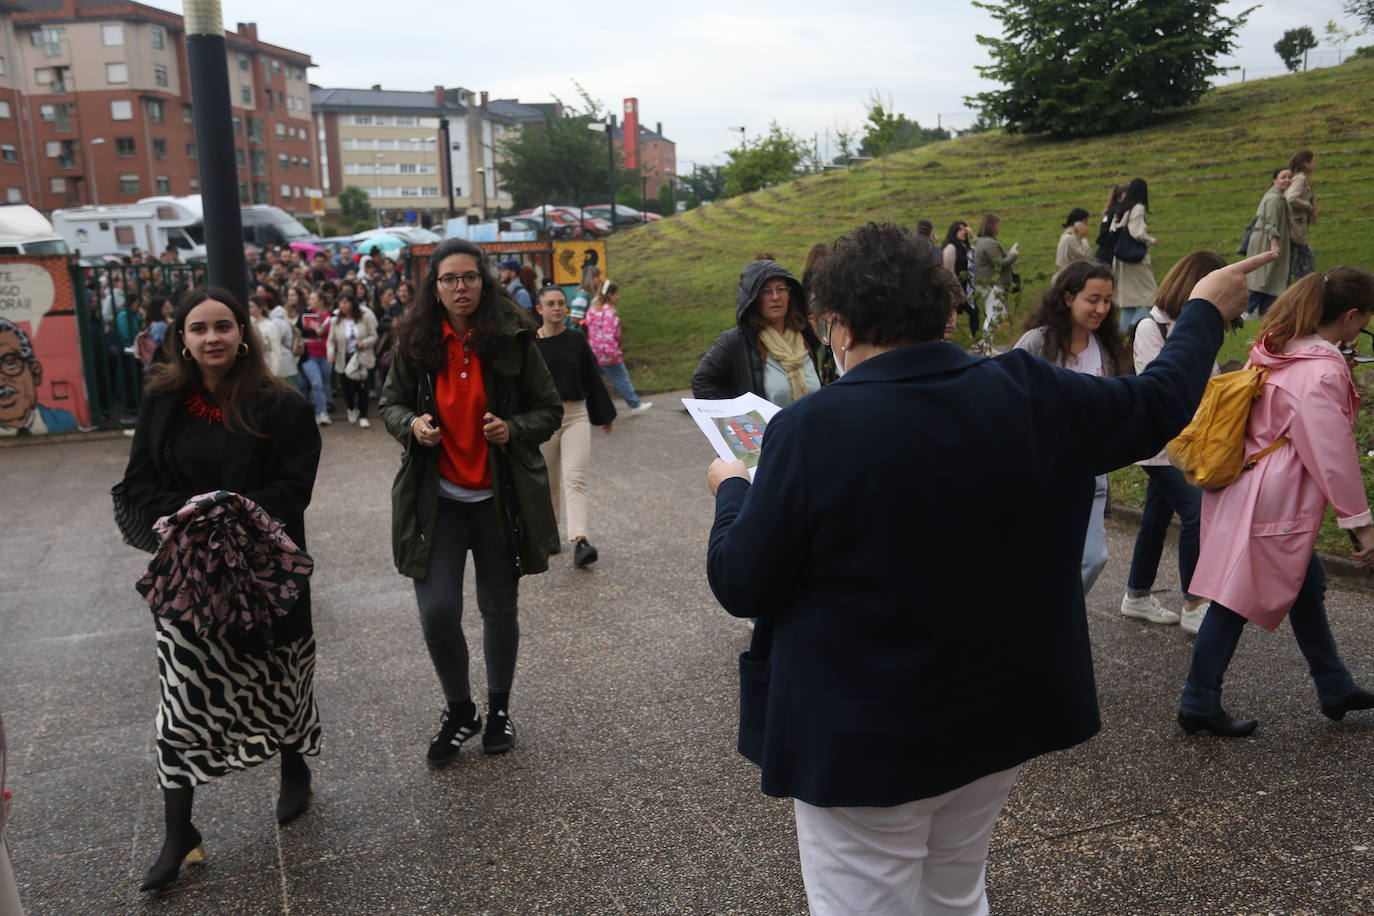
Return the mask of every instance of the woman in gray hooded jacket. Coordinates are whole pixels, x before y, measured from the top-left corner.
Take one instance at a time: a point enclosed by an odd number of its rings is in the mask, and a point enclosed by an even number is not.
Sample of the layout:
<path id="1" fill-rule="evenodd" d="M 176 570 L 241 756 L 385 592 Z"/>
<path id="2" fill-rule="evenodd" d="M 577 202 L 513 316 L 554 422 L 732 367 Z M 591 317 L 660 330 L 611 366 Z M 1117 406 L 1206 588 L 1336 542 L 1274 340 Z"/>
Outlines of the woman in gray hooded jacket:
<path id="1" fill-rule="evenodd" d="M 743 268 L 737 290 L 736 327 L 723 332 L 701 360 L 692 378 L 693 397 L 704 399 L 731 399 L 750 391 L 782 407 L 819 388 L 830 376 L 825 352 L 806 318 L 804 297 L 801 284 L 770 255 L 763 255 Z"/>

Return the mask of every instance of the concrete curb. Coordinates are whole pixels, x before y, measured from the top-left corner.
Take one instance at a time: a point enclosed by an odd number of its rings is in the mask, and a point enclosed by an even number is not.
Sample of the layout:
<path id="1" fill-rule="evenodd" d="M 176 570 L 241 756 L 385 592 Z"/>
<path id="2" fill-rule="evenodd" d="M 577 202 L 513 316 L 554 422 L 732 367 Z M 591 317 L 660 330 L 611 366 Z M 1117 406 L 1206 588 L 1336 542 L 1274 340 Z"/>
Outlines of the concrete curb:
<path id="1" fill-rule="evenodd" d="M 1329 579 L 1342 586 L 1367 591 L 1374 591 L 1374 570 L 1366 569 L 1357 569 L 1346 557 L 1319 552 Z M 1121 528 L 1138 529 L 1143 511 L 1133 506 L 1111 504 L 1109 521 Z M 1177 534 L 1179 523 L 1176 516 L 1170 523 L 1171 531 Z"/>

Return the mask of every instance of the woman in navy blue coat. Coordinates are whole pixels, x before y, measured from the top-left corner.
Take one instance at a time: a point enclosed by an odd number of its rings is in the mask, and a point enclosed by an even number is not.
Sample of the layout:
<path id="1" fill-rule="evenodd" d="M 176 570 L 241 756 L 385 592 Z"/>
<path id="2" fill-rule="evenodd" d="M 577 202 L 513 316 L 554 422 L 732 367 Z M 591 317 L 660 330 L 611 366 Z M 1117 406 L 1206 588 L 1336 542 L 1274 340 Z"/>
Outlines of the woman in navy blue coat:
<path id="1" fill-rule="evenodd" d="M 719 602 L 734 616 L 759 618 L 751 649 L 741 657 L 740 752 L 761 766 L 764 793 L 795 799 L 802 867 L 813 912 L 893 912 L 984 912 L 983 877 L 988 838 L 1021 763 L 1085 741 L 1100 728 L 1079 565 L 1096 475 L 1154 454 L 1192 418 L 1227 323 L 1246 303 L 1244 271 L 1260 258 L 1217 271 L 1198 284 L 1176 328 L 1159 358 L 1137 377 L 1102 379 L 1062 370 L 1017 350 L 992 360 L 973 356 L 940 339 L 958 289 L 931 247 L 895 225 L 871 223 L 840 239 L 815 269 L 813 313 L 844 374 L 839 381 L 783 409 L 769 424 L 753 484 L 739 462 L 716 462 L 708 475 L 717 510 L 708 551 L 708 577 Z M 970 492 L 967 480 L 998 481 Z"/>

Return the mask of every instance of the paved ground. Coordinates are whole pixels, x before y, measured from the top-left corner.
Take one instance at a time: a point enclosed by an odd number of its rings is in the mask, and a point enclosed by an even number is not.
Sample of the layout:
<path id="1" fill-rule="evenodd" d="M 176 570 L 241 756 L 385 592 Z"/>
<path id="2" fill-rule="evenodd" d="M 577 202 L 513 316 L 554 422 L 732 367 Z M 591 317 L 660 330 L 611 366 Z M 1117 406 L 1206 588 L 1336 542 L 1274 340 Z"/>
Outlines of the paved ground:
<path id="1" fill-rule="evenodd" d="M 144 557 L 119 543 L 106 494 L 128 455 L 126 438 L 0 448 L 0 512 L 9 533 L 0 561 L 0 702 L 11 738 L 10 784 L 16 795 L 10 839 L 22 896 L 33 914 L 113 913 L 804 914 L 789 804 L 759 795 L 756 771 L 734 753 L 736 654 L 746 646 L 746 632 L 713 603 L 703 576 L 703 551 L 712 508 L 702 483 L 710 451 L 683 412 L 657 408 L 594 440 L 593 525 L 603 560 L 591 571 L 572 570 L 566 552 L 550 573 L 525 581 L 521 603 L 524 638 L 513 711 L 521 743 L 502 758 L 468 754 L 448 771 L 430 773 L 420 759 L 437 722 L 440 695 L 419 635 L 411 589 L 389 564 L 388 490 L 399 452 L 380 428 L 328 427 L 323 465 L 307 524 L 318 565 L 314 588 L 320 659 L 316 688 L 328 743 L 314 767 L 317 791 L 309 814 L 279 830 L 272 817 L 277 781 L 273 766 L 225 778 L 198 793 L 196 814 L 211 860 L 159 899 L 145 900 L 135 889 L 160 844 L 160 804 L 152 762 L 155 662 L 147 611 L 132 588 Z M 1172 721 L 1191 642 L 1181 631 L 1125 621 L 1117 613 L 1132 534 L 1111 532 L 1112 562 L 1089 602 L 1105 729 L 1093 742 L 1028 765 L 995 836 L 988 880 L 995 914 L 1374 914 L 1374 717 L 1335 726 L 1321 717 L 1290 633 L 1247 632 L 1228 683 L 1228 706 L 1262 719 L 1259 735 L 1244 741 L 1185 740 Z M 1374 615 L 1368 593 L 1332 591 L 1333 628 L 1357 679 L 1374 684 Z M 1171 566 L 1161 573 L 1161 589 L 1178 584 Z"/>

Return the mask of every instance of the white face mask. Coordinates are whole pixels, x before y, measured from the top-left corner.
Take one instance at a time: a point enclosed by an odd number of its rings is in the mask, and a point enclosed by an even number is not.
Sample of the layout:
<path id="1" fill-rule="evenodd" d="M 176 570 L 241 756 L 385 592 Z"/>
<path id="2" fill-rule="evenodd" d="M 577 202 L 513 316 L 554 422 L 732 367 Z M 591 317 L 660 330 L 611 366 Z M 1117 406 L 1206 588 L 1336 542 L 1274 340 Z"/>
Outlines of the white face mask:
<path id="1" fill-rule="evenodd" d="M 846 367 L 841 360 L 841 355 L 847 352 L 848 343 L 841 345 L 834 334 L 837 328 L 833 328 L 831 334 L 832 351 L 834 356 L 837 370 L 837 377 L 842 377 L 847 371 Z M 852 338 L 848 333 L 846 328 L 846 337 L 850 338 L 849 342 L 852 342 Z"/>

